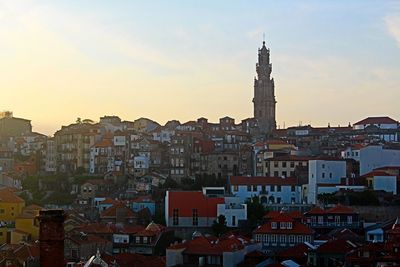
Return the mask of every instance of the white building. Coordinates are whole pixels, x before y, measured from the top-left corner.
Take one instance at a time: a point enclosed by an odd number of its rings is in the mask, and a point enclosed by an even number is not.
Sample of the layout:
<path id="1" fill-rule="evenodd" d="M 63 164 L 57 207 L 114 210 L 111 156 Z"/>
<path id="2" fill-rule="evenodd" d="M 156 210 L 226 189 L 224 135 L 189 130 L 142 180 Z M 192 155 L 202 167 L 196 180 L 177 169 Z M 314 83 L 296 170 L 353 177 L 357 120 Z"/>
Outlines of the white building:
<path id="1" fill-rule="evenodd" d="M 45 161 L 45 171 L 48 172 L 56 172 L 57 168 L 56 149 L 54 138 L 49 138 L 46 140 Z"/>
<path id="2" fill-rule="evenodd" d="M 307 203 L 312 204 L 316 204 L 318 194 L 323 193 L 329 193 L 337 191 L 336 185 L 340 185 L 342 178 L 346 177 L 346 162 L 343 160 L 309 160 L 309 175 Z"/>
<path id="3" fill-rule="evenodd" d="M 273 203 L 283 203 L 287 204 L 296 203 L 301 203 L 301 186 L 297 184 L 297 179 L 293 178 L 267 177 L 255 177 L 235 176 L 229 177 L 229 184 L 230 192 L 235 196 L 240 198 L 244 202 L 254 197 L 259 197 L 262 204 Z"/>
<path id="4" fill-rule="evenodd" d="M 217 219 L 219 215 L 224 215 L 226 220 L 226 225 L 229 227 L 238 227 L 239 223 L 239 221 L 246 221 L 247 219 L 247 204 L 243 204 L 242 200 L 237 197 L 225 197 L 225 203 L 221 204 L 217 204 Z"/>
<path id="5" fill-rule="evenodd" d="M 398 122 L 389 117 L 369 117 L 367 118 L 362 120 L 354 124 L 353 125 L 353 129 L 356 130 L 362 130 L 370 126 L 374 126 L 380 129 L 397 129 L 398 127 Z"/>
<path id="6" fill-rule="evenodd" d="M 373 181 L 372 182 L 373 186 L 373 190 L 382 190 L 386 192 L 391 192 L 396 195 L 397 193 L 397 176 L 387 174 L 389 175 L 377 175 L 373 177 Z"/>
<path id="7" fill-rule="evenodd" d="M 381 146 L 368 146 L 360 149 L 360 175 L 366 174 L 378 168 L 392 166 L 400 166 L 400 150 L 386 149 Z"/>
<path id="8" fill-rule="evenodd" d="M 341 151 L 341 158 L 346 159 L 352 159 L 358 162 L 360 161 L 360 150 L 366 146 L 359 144 L 354 144 L 356 145 L 352 145 L 346 148 L 345 150 Z"/>

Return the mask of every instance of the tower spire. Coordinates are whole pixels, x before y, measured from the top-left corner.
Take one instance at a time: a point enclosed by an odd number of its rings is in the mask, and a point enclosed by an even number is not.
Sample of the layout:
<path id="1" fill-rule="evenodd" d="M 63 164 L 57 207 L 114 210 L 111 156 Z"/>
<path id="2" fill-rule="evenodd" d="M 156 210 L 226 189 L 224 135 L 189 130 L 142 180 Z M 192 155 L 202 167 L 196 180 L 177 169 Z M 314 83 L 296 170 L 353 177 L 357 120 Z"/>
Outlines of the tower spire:
<path id="1" fill-rule="evenodd" d="M 265 45 L 265 31 L 263 34 L 263 45 Z"/>

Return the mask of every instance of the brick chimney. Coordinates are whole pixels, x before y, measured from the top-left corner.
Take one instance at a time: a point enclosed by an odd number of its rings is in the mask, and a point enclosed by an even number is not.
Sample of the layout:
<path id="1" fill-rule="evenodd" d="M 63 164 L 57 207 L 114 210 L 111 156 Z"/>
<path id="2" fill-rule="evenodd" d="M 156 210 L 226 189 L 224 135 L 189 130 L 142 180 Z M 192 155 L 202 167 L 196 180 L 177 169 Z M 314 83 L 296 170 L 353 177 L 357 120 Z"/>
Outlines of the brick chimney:
<path id="1" fill-rule="evenodd" d="M 40 267 L 62 267 L 65 265 L 64 260 L 64 226 L 65 214 L 63 210 L 57 210 L 41 210 L 38 217 L 40 224 L 39 236 L 40 246 Z"/>

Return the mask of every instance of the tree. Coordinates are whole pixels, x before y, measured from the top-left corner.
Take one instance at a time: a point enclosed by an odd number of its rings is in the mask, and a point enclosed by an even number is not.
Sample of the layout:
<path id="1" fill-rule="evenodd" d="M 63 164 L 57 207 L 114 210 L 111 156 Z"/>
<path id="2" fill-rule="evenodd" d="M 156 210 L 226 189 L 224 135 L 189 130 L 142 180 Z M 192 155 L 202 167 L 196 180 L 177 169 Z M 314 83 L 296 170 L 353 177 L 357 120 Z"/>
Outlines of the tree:
<path id="1" fill-rule="evenodd" d="M 228 229 L 226 225 L 226 219 L 224 215 L 219 215 L 216 222 L 215 220 L 212 226 L 212 229 L 215 236 L 219 237 L 220 236 L 228 231 Z"/>
<path id="2" fill-rule="evenodd" d="M 258 197 L 253 197 L 253 198 L 247 201 L 246 200 L 247 208 L 247 218 L 249 222 L 251 227 L 256 227 L 258 223 L 260 223 L 266 211 L 264 207 L 260 202 Z"/>

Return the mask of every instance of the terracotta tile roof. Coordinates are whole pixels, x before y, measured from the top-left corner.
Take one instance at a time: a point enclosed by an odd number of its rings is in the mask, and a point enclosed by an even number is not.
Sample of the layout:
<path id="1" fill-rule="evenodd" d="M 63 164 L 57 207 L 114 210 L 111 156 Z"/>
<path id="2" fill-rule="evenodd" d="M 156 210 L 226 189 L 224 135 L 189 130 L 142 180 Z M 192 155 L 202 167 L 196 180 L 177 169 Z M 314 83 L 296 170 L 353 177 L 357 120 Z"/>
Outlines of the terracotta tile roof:
<path id="1" fill-rule="evenodd" d="M 132 202 L 136 203 L 137 202 L 154 202 L 154 199 L 153 201 L 152 196 L 148 195 L 144 196 L 140 196 L 132 200 Z"/>
<path id="2" fill-rule="evenodd" d="M 121 203 L 117 203 L 103 211 L 100 215 L 100 218 L 105 218 L 109 217 L 114 218 L 117 216 L 117 210 L 121 209 L 124 210 L 126 218 L 136 218 L 137 216 L 137 214 L 126 206 L 125 204 Z"/>
<path id="3" fill-rule="evenodd" d="M 117 204 L 121 202 L 119 200 L 115 200 L 111 198 L 109 198 L 107 197 L 106 199 L 98 203 L 101 204 Z"/>
<path id="4" fill-rule="evenodd" d="M 294 246 L 284 250 L 277 253 L 277 257 L 282 258 L 287 258 L 289 259 L 294 258 L 298 259 L 299 258 L 307 257 L 307 253 L 310 248 L 310 247 L 303 243 L 301 243 Z"/>
<path id="5" fill-rule="evenodd" d="M 156 236 L 165 231 L 166 227 L 162 225 L 151 222 L 146 228 L 141 231 L 138 232 L 134 235 L 141 236 Z"/>
<path id="6" fill-rule="evenodd" d="M 398 122 L 389 117 L 385 116 L 386 117 L 369 117 L 358 122 L 353 125 L 377 124 L 397 124 Z"/>
<path id="7" fill-rule="evenodd" d="M 1 189 L 0 190 L 0 202 L 7 203 L 24 203 L 25 201 L 14 193 L 15 190 L 8 188 L 3 188 Z"/>
<path id="8" fill-rule="evenodd" d="M 358 247 L 357 246 L 357 245 L 347 240 L 343 239 L 338 239 L 336 240 L 330 240 L 323 244 L 318 247 L 316 251 L 319 253 L 339 254 L 344 254 Z"/>
<path id="9" fill-rule="evenodd" d="M 283 178 L 277 177 L 262 177 L 258 176 L 254 177 L 238 176 L 232 176 L 229 178 L 231 186 L 232 185 L 289 185 L 297 185 L 297 179 L 292 177 Z"/>
<path id="10" fill-rule="evenodd" d="M 162 266 L 166 266 L 166 264 L 165 257 L 155 256 L 150 256 L 131 253 L 120 253 L 115 255 L 111 255 L 105 254 L 100 257 L 105 261 L 111 266 L 113 265 L 114 261 L 121 267 L 147 267 Z"/>
<path id="11" fill-rule="evenodd" d="M 325 214 L 325 211 L 319 207 L 317 206 L 313 208 L 304 214 L 308 215 L 321 214 Z"/>
<path id="12" fill-rule="evenodd" d="M 355 213 L 354 210 L 349 207 L 339 204 L 325 211 L 325 213 L 338 214 L 353 214 Z"/>
<path id="13" fill-rule="evenodd" d="M 179 209 L 179 217 L 193 217 L 193 209 L 196 208 L 198 209 L 198 217 L 217 217 L 217 204 L 224 204 L 224 198 L 210 198 L 206 196 L 201 192 L 193 191 L 169 191 L 169 199 L 168 208 L 169 216 L 172 217 L 173 213 L 173 209 Z"/>
<path id="14" fill-rule="evenodd" d="M 184 249 L 183 254 L 190 255 L 221 255 L 225 252 L 231 252 L 245 248 L 246 245 L 251 243 L 248 240 L 232 235 L 225 237 L 218 238 L 212 237 L 205 237 L 201 235 L 191 240 L 171 246 L 167 249 Z"/>
<path id="15" fill-rule="evenodd" d="M 103 148 L 112 147 L 113 145 L 113 143 L 111 139 L 105 139 L 103 138 L 102 140 L 97 142 L 98 143 L 95 143 L 93 147 L 99 148 Z"/>
<path id="16" fill-rule="evenodd" d="M 390 174 L 386 172 L 380 168 L 379 170 L 375 170 L 371 172 L 365 174 L 359 177 L 366 177 L 383 176 L 396 176 L 392 174 Z"/>

